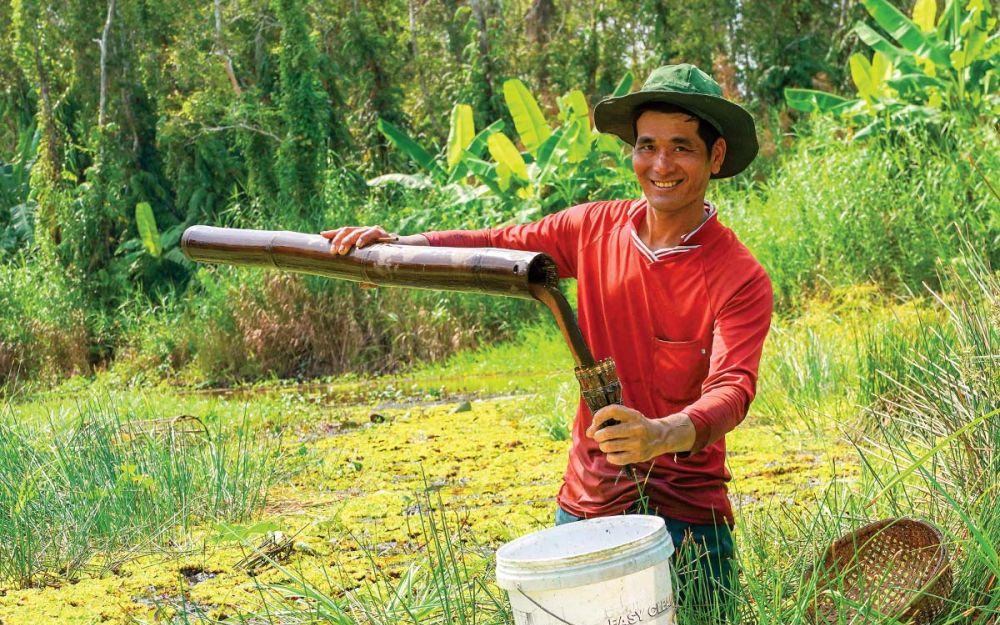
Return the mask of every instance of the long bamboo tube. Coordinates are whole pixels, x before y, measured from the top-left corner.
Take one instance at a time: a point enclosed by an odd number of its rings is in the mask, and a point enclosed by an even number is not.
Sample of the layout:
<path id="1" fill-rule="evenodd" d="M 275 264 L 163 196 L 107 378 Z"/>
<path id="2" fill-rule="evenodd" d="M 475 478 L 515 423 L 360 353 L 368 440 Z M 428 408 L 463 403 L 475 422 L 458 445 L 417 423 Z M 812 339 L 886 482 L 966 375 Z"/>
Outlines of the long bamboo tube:
<path id="1" fill-rule="evenodd" d="M 189 258 L 199 262 L 274 268 L 384 286 L 398 286 L 439 290 L 466 291 L 533 299 L 532 285 L 548 286 L 558 282 L 555 263 L 545 254 L 493 248 L 453 248 L 376 244 L 341 255 L 331 251 L 330 241 L 321 236 L 287 231 L 268 231 L 195 226 L 184 231 L 181 247 Z"/>
<path id="2" fill-rule="evenodd" d="M 376 244 L 341 255 L 332 252 L 330 241 L 321 236 L 287 231 L 269 231 L 192 226 L 184 232 L 180 246 L 187 257 L 198 262 L 273 268 L 384 286 L 398 286 L 427 289 L 472 292 L 540 300 L 551 310 L 578 366 L 594 366 L 594 359 L 576 323 L 572 310 L 558 288 L 558 273 L 554 261 L 543 253 L 491 248 L 459 248 Z"/>

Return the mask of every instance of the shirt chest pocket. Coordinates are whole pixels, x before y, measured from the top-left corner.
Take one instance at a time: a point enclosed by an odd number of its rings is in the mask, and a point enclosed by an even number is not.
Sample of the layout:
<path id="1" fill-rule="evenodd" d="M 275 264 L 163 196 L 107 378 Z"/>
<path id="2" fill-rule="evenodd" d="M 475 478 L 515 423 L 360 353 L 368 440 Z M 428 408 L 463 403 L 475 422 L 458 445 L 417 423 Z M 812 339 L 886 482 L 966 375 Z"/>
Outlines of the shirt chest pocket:
<path id="1" fill-rule="evenodd" d="M 656 395 L 671 403 L 690 403 L 700 396 L 702 383 L 707 376 L 709 365 L 709 356 L 703 342 L 699 340 L 683 341 L 670 341 L 653 338 L 653 359 L 652 376 L 650 382 L 654 387 Z"/>

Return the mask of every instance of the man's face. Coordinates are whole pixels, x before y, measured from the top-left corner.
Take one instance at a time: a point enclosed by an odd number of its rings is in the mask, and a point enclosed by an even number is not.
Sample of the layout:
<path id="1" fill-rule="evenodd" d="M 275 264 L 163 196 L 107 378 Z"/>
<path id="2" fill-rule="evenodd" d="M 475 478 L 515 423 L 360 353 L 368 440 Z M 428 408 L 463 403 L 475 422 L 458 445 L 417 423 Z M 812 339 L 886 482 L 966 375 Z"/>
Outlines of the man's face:
<path id="1" fill-rule="evenodd" d="M 725 156 L 726 145 L 722 138 L 717 140 L 710 156 L 704 143 L 697 133 L 699 121 L 684 113 L 666 113 L 648 110 L 639 117 L 636 124 L 637 138 L 633 153 L 633 167 L 644 194 L 651 208 L 662 213 L 674 215 L 703 210 L 704 195 L 711 175 L 719 171 Z"/>

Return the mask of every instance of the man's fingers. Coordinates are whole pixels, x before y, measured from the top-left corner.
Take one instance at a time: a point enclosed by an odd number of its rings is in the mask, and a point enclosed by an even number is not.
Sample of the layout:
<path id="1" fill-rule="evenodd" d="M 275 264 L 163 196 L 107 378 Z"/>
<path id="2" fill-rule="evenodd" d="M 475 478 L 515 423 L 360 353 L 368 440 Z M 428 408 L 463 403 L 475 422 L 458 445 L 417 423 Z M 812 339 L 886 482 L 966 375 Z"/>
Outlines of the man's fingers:
<path id="1" fill-rule="evenodd" d="M 619 440 L 633 440 L 642 434 L 642 428 L 633 423 L 621 423 L 611 426 L 607 426 L 596 430 L 592 438 L 599 443 L 608 441 Z"/>
<path id="2" fill-rule="evenodd" d="M 612 453 L 607 455 L 607 458 L 610 463 L 618 466 L 622 466 L 630 464 L 635 464 L 637 461 L 634 454 L 631 452 L 624 452 L 620 453 Z"/>
<path id="3" fill-rule="evenodd" d="M 341 253 L 341 249 L 346 238 L 351 232 L 352 228 L 348 227 L 344 227 L 336 230 L 330 240 L 331 242 L 331 251 L 335 253 Z"/>
<path id="4" fill-rule="evenodd" d="M 379 226 L 374 226 L 366 229 L 361 232 L 356 243 L 357 248 L 361 248 L 379 240 L 380 238 L 388 236 L 384 229 Z"/>
<path id="5" fill-rule="evenodd" d="M 619 414 L 622 406 L 615 404 L 604 407 L 597 411 L 593 416 L 592 422 L 586 431 L 586 435 L 591 438 L 596 438 L 597 432 L 604 431 L 615 424 L 604 425 L 610 421 L 620 423 Z"/>
<path id="6" fill-rule="evenodd" d="M 342 255 L 347 253 L 356 242 L 361 233 L 366 228 L 358 227 L 346 227 L 339 229 L 338 233 L 331 239 L 331 251 Z"/>
<path id="7" fill-rule="evenodd" d="M 599 447 L 601 451 L 607 454 L 612 454 L 622 452 L 629 452 L 634 451 L 634 442 L 627 439 L 615 439 L 600 443 Z"/>

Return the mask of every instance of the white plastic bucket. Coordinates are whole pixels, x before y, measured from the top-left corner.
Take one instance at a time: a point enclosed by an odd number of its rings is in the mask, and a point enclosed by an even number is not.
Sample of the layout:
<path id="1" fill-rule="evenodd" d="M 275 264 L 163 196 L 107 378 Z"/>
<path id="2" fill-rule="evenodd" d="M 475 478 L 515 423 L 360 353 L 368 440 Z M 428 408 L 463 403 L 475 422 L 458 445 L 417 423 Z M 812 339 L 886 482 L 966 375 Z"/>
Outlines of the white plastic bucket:
<path id="1" fill-rule="evenodd" d="M 669 561 L 674 548 L 662 518 L 645 515 L 629 515 L 599 518 L 570 523 L 532 533 L 501 546 L 496 555 L 497 584 L 508 592 L 516 625 L 672 625 L 676 623 Z"/>

